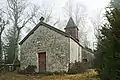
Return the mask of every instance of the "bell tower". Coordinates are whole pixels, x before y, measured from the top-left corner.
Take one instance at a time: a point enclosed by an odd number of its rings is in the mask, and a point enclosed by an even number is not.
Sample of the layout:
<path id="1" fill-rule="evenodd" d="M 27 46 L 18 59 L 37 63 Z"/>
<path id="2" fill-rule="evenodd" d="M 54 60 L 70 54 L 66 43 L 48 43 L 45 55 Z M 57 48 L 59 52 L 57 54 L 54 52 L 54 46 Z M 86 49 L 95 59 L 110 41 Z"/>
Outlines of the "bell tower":
<path id="1" fill-rule="evenodd" d="M 73 17 L 70 17 L 66 27 L 64 28 L 66 33 L 67 33 L 77 40 L 78 41 L 79 41 L 78 37 L 78 33 L 79 29 L 78 28 L 75 24 L 72 18 Z"/>

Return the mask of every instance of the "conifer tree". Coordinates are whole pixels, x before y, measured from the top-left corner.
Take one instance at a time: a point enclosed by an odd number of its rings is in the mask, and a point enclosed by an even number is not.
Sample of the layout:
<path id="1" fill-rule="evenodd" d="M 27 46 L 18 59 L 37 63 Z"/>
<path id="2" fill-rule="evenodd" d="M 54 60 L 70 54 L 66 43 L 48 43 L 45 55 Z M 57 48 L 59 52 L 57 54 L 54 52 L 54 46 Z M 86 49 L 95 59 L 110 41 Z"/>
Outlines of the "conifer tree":
<path id="1" fill-rule="evenodd" d="M 16 31 L 16 27 L 13 27 L 8 29 L 4 39 L 5 39 L 6 43 L 5 48 L 5 53 L 6 51 L 5 56 L 6 54 L 5 59 L 5 63 L 8 64 L 12 64 L 15 58 L 15 53 L 16 53 L 15 49 L 17 48 L 16 39 L 16 35 L 17 35 Z"/>
<path id="2" fill-rule="evenodd" d="M 110 8 L 106 8 L 106 14 L 105 14 L 107 21 L 104 25 L 103 23 L 102 29 L 100 29 L 101 34 L 99 35 L 98 42 L 97 54 L 96 58 L 97 68 L 99 68 L 100 74 L 100 76 L 101 80 L 120 80 L 120 9 L 115 7 L 108 7 Z"/>

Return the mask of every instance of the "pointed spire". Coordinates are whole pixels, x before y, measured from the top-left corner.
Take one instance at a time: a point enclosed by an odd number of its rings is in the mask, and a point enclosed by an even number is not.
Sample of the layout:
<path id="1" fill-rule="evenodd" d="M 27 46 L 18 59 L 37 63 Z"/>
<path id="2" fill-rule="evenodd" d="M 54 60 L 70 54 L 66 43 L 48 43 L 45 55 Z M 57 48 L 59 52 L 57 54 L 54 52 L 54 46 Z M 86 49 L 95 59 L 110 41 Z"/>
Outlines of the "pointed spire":
<path id="1" fill-rule="evenodd" d="M 66 33 L 67 33 L 73 37 L 78 41 L 79 41 L 78 36 L 78 30 L 79 30 L 77 26 L 75 24 L 72 18 L 71 16 L 67 24 L 66 28 L 64 28 Z"/>
<path id="2" fill-rule="evenodd" d="M 74 22 L 72 18 L 73 17 L 70 17 L 68 22 L 66 28 L 73 27 L 77 27 Z"/>

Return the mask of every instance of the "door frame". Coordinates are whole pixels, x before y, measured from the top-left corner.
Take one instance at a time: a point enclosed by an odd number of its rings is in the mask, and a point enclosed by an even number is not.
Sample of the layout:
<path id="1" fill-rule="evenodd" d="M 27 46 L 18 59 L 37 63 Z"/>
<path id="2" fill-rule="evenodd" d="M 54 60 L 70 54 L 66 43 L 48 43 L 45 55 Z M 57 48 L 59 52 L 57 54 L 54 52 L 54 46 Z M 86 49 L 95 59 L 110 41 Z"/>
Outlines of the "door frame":
<path id="1" fill-rule="evenodd" d="M 37 54 L 37 58 L 38 68 L 38 72 L 40 72 L 40 68 L 39 57 L 40 54 L 45 54 L 45 73 L 46 71 L 46 52 L 38 52 Z"/>

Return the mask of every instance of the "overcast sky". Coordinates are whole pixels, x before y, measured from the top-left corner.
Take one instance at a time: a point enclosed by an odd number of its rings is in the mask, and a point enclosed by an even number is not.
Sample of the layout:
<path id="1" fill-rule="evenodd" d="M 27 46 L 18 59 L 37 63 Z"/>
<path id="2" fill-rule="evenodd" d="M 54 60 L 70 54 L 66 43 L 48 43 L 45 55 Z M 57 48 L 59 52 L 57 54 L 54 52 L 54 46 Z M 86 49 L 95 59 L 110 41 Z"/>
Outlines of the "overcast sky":
<path id="1" fill-rule="evenodd" d="M 98 11 L 102 9 L 108 4 L 110 0 L 71 0 L 75 3 L 80 3 L 84 5 L 87 9 L 87 11 L 89 16 L 95 16 L 93 15 L 100 13 Z M 27 0 L 30 2 L 35 4 L 39 4 L 38 5 L 42 3 L 51 4 L 55 5 L 54 6 L 54 11 L 57 13 L 61 12 L 61 9 L 63 12 L 63 8 L 68 0 Z"/>
<path id="2" fill-rule="evenodd" d="M 88 17 L 89 18 L 95 19 L 93 20 L 97 23 L 99 23 L 100 17 L 100 15 L 103 10 L 108 4 L 110 0 L 72 0 L 73 2 L 71 3 L 79 3 L 83 5 L 86 9 L 86 13 Z M 30 3 L 39 5 L 43 4 L 52 5 L 53 7 L 53 13 L 56 17 L 60 17 L 59 18 L 64 20 L 64 18 L 63 9 L 66 4 L 67 1 L 68 3 L 68 0 L 28 0 L 29 3 L 30 1 Z M 88 37 L 90 41 L 94 42 L 93 35 L 94 33 L 93 32 L 94 30 L 92 26 L 91 25 L 91 29 L 89 34 L 91 35 Z M 4 6 L 2 5 L 5 5 L 5 1 L 7 0 L 0 0 L 0 8 Z M 90 22 L 87 24 L 90 25 Z"/>
<path id="3" fill-rule="evenodd" d="M 75 3 L 80 3 L 85 6 L 87 10 L 87 14 L 91 17 L 97 18 L 96 17 L 96 15 L 100 13 L 101 9 L 102 9 L 108 4 L 110 0 L 71 0 Z M 68 0 L 28 0 L 28 2 L 35 4 L 41 5 L 40 4 L 42 3 L 50 5 L 48 4 L 52 5 L 50 4 L 54 5 L 53 9 L 54 7 L 54 13 L 57 15 L 61 15 L 62 11 L 63 13 L 63 8 Z M 4 4 L 5 6 L 5 1 L 7 0 L 0 0 L 0 6 L 1 8 Z"/>

